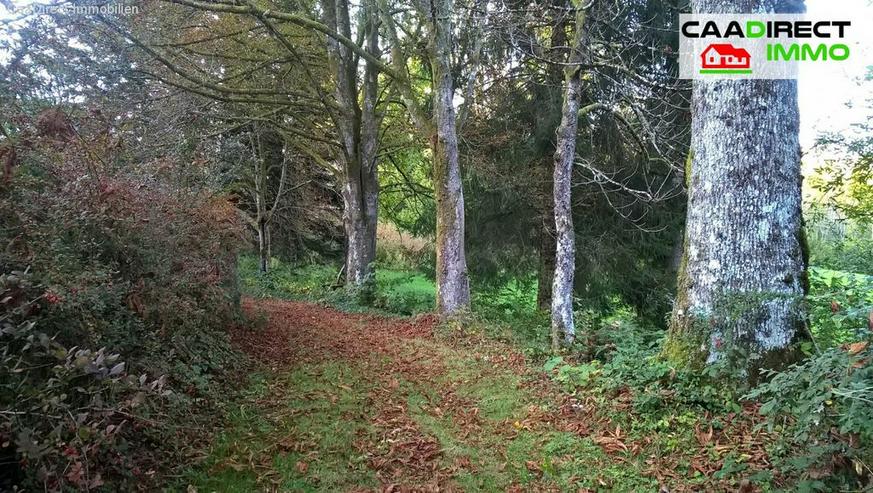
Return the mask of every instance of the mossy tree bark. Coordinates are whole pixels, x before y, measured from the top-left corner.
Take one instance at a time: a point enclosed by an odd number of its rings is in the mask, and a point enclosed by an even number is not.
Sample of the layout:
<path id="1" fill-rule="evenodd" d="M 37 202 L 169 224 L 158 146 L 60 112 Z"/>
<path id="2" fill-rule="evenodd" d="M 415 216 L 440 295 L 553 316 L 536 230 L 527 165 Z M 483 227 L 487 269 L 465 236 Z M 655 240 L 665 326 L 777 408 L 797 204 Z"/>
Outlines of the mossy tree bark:
<path id="1" fill-rule="evenodd" d="M 378 187 L 377 164 L 379 118 L 376 109 L 378 94 L 378 68 L 370 61 L 366 62 L 361 84 L 358 79 L 358 55 L 352 52 L 350 47 L 332 38 L 328 38 L 328 52 L 332 74 L 335 80 L 335 93 L 338 114 L 334 121 L 341 144 L 342 176 L 343 220 L 346 237 L 345 276 L 347 289 L 369 291 L 373 285 L 378 213 Z M 322 3 L 326 25 L 347 38 L 352 37 L 349 13 L 349 4 L 347 0 L 324 0 Z M 363 24 L 361 28 L 365 39 L 365 47 L 368 53 L 378 54 L 378 19 L 375 4 L 369 1 L 364 3 L 362 10 Z"/>
<path id="2" fill-rule="evenodd" d="M 437 309 L 442 314 L 450 315 L 468 309 L 470 302 L 470 294 L 464 242 L 464 199 L 460 168 L 455 112 L 453 101 L 454 92 L 451 68 L 452 0 L 432 0 L 430 9 L 429 40 L 434 87 L 434 116 L 436 131 L 434 138 L 434 183 L 437 209 L 436 240 Z"/>
<path id="3" fill-rule="evenodd" d="M 429 138 L 433 150 L 434 182 L 436 201 L 436 255 L 437 310 L 441 315 L 452 316 L 469 309 L 470 301 L 469 281 L 465 253 L 465 217 L 457 132 L 457 120 L 453 103 L 454 87 L 452 72 L 452 38 L 454 13 L 452 0 L 423 0 L 413 3 L 428 32 L 428 52 L 433 80 L 432 115 L 428 115 L 418 101 L 408 76 L 407 60 L 387 0 L 378 0 L 380 13 L 391 52 L 394 83 L 415 126 Z"/>
<path id="4" fill-rule="evenodd" d="M 741 376 L 755 380 L 759 368 L 777 366 L 791 358 L 797 342 L 806 336 L 802 300 L 805 293 L 805 263 L 802 240 L 801 181 L 797 85 L 795 80 L 719 80 L 694 82 L 692 100 L 692 156 L 684 251 L 678 282 L 678 295 L 674 306 L 665 355 L 676 364 L 695 367 L 722 362 Z M 776 0 L 694 0 L 693 9 L 698 13 L 765 12 L 794 12 L 801 3 L 792 1 L 790 6 Z"/>

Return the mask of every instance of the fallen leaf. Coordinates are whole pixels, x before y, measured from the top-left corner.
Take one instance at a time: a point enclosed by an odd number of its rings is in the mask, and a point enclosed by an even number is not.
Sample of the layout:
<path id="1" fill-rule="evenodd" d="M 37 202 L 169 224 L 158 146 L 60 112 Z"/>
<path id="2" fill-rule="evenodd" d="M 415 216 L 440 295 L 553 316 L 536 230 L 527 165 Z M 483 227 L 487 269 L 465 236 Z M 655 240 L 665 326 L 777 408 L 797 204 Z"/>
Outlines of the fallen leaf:
<path id="1" fill-rule="evenodd" d="M 847 345 L 847 350 L 849 355 L 855 355 L 863 351 L 868 345 L 868 341 L 858 342 Z"/>
<path id="2" fill-rule="evenodd" d="M 542 470 L 540 466 L 535 462 L 537 461 L 526 461 L 526 466 L 529 471 L 538 475 L 542 474 Z"/>

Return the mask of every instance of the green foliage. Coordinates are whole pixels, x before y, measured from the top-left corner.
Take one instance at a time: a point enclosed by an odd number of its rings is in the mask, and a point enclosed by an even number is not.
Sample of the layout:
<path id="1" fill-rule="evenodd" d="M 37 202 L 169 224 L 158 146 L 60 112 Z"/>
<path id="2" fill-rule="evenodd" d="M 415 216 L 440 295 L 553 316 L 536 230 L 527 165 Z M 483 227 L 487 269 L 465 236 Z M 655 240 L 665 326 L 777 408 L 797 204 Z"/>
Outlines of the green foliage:
<path id="1" fill-rule="evenodd" d="M 662 355 L 664 340 L 662 331 L 641 326 L 626 314 L 609 317 L 600 332 L 608 331 L 608 335 L 602 337 L 606 342 L 600 342 L 602 349 L 598 352 L 608 361 L 604 366 L 604 388 L 615 391 L 626 385 L 634 390 L 634 402 L 640 412 L 657 414 L 665 411 L 672 412 L 693 408 L 698 411 L 725 412 L 737 411 L 736 396 L 715 378 L 717 370 L 702 372 L 674 368 Z"/>
<path id="2" fill-rule="evenodd" d="M 841 212 L 848 218 L 869 226 L 873 219 L 873 125 L 869 116 L 873 116 L 873 98 L 867 98 L 863 103 L 868 114 L 866 119 L 854 124 L 851 130 L 838 133 L 828 133 L 820 136 L 816 146 L 826 149 L 827 154 L 840 156 L 836 159 L 827 159 L 817 167 L 811 181 L 812 186 L 830 206 Z M 873 69 L 869 68 L 866 77 L 860 84 L 869 89 L 873 83 Z"/>
<path id="3" fill-rule="evenodd" d="M 193 424 L 195 414 L 209 410 L 209 405 L 190 405 L 221 390 L 220 376 L 241 362 L 231 349 L 224 328 L 237 320 L 235 255 L 239 237 L 234 211 L 224 200 L 168 185 L 148 164 L 127 162 L 121 145 L 110 144 L 99 131 L 103 122 L 87 119 L 75 122 L 79 133 L 36 137 L 24 116 L 21 137 L 33 139 L 10 180 L 0 183 L 0 245 L 0 320 L 0 443 L 14 444 L 2 453 L 5 465 L 23 486 L 53 491 L 65 489 L 128 489 L 157 477 L 145 471 L 169 469 L 185 444 L 176 427 L 179 423 Z M 58 110 L 49 114 L 56 128 L 69 129 L 74 125 Z"/>
<path id="4" fill-rule="evenodd" d="M 379 201 L 380 217 L 396 225 L 398 229 L 422 237 L 431 237 L 435 235 L 436 213 L 435 199 L 433 194 L 431 150 L 422 143 L 415 130 L 408 127 L 406 112 L 389 105 L 386 116 L 387 125 L 394 127 L 395 131 L 386 133 L 383 147 L 397 149 L 386 156 L 379 173 L 380 190 Z"/>
<path id="5" fill-rule="evenodd" d="M 426 240 L 416 237 L 404 234 L 387 224 L 380 224 L 377 236 L 376 257 L 376 263 L 379 268 L 384 269 L 415 271 L 423 273 L 432 280 L 435 276 L 435 266 L 436 258 L 434 245 Z"/>
<path id="6" fill-rule="evenodd" d="M 873 276 L 812 267 L 809 271 L 810 289 L 808 300 L 810 323 L 815 341 L 820 348 L 829 348 L 863 339 L 871 329 L 870 317 L 873 312 Z"/>
<path id="7" fill-rule="evenodd" d="M 61 489 L 65 486 L 88 490 L 104 486 L 106 472 L 118 473 L 135 465 L 135 459 L 117 453 L 128 447 L 129 428 L 135 424 L 121 416 L 137 407 L 147 395 L 164 393 L 165 378 L 150 381 L 145 373 L 141 377 L 129 376 L 119 354 L 111 353 L 104 348 L 95 351 L 76 346 L 66 347 L 57 341 L 57 337 L 46 333 L 35 314 L 57 302 L 53 294 L 41 294 L 41 286 L 34 284 L 31 276 L 23 271 L 0 275 L 0 375 L 0 402 L 4 411 L 0 423 L 4 476 L 28 486 L 42 485 L 49 490 Z M 12 466 L 17 460 L 24 469 L 18 472 Z"/>
<path id="8" fill-rule="evenodd" d="M 435 287 L 433 281 L 420 274 L 393 270 L 381 269 L 376 272 L 377 293 L 374 305 L 388 312 L 406 315 L 410 315 L 432 311 L 435 306 Z"/>
<path id="9" fill-rule="evenodd" d="M 507 282 L 497 285 L 485 285 L 474 293 L 474 303 L 477 313 L 489 320 L 511 320 L 529 315 L 536 310 L 537 286 L 536 277 L 512 278 Z"/>
<path id="10" fill-rule="evenodd" d="M 724 413 L 738 410 L 736 396 L 722 387 L 710 374 L 674 368 L 662 355 L 663 330 L 638 324 L 638 319 L 626 310 L 620 310 L 611 316 L 599 318 L 587 313 L 589 330 L 578 335 L 576 344 L 568 357 L 556 356 L 546 361 L 544 370 L 569 390 L 582 389 L 612 395 L 629 390 L 633 396 L 633 409 L 645 422 L 656 423 L 661 419 L 688 411 Z"/>
<path id="11" fill-rule="evenodd" d="M 654 436 L 660 447 L 674 456 L 680 455 L 684 443 L 693 443 L 694 438 L 676 428 L 712 427 L 718 430 L 743 410 L 740 404 L 743 400 L 760 402 L 765 425 L 772 433 L 768 447 L 773 465 L 772 470 L 759 470 L 747 464 L 742 456 L 733 452 L 722 459 L 722 469 L 714 475 L 715 479 L 727 480 L 738 477 L 755 477 L 770 483 L 777 474 L 782 483 L 810 491 L 834 491 L 869 486 L 873 436 L 873 354 L 870 349 L 871 334 L 866 328 L 867 305 L 856 316 L 834 320 L 829 301 L 823 302 L 812 296 L 813 306 L 822 309 L 820 318 L 813 309 L 814 330 L 821 344 L 829 333 L 831 344 L 854 343 L 829 349 L 781 372 L 767 371 L 763 382 L 742 398 L 723 383 L 726 369 L 713 364 L 700 371 L 678 370 L 662 357 L 663 332 L 641 323 L 628 312 L 620 310 L 607 318 L 584 312 L 577 317 L 590 330 L 580 333 L 578 343 L 572 352 L 546 360 L 543 369 L 569 392 L 584 395 L 605 395 L 607 401 L 618 396 L 630 396 L 631 408 L 618 410 L 605 403 L 602 413 L 628 427 L 630 436 Z M 866 283 L 867 277 L 814 269 L 813 286 L 820 289 L 829 284 L 833 290 L 820 294 L 825 299 L 857 300 L 869 294 L 869 287 L 855 288 L 842 295 L 847 278 Z"/>
<path id="12" fill-rule="evenodd" d="M 763 402 L 760 412 L 768 417 L 767 426 L 770 430 L 779 432 L 779 441 L 773 445 L 777 465 L 786 473 L 798 476 L 820 491 L 833 491 L 862 485 L 873 486 L 871 474 L 873 451 L 873 368 L 870 363 L 873 353 L 867 341 L 850 346 L 848 350 L 833 348 L 778 373 L 770 372 L 768 381 L 752 391 L 745 397 Z"/>
<path id="13" fill-rule="evenodd" d="M 567 390 L 571 392 L 579 387 L 587 387 L 595 377 L 601 373 L 601 365 L 599 361 L 595 360 L 591 362 L 574 365 L 564 363 L 564 359 L 559 355 L 548 360 L 542 368 L 548 373 L 555 372 L 553 378 L 558 382 L 564 385 Z"/>
<path id="14" fill-rule="evenodd" d="M 353 293 L 348 292 L 336 282 L 340 267 L 321 264 L 288 264 L 272 258 L 270 271 L 266 274 L 259 272 L 257 266 L 257 257 L 245 255 L 240 258 L 239 268 L 243 292 L 248 295 L 261 298 L 268 297 L 324 302 L 351 311 L 365 311 L 375 309 L 391 314 L 408 315 L 432 311 L 435 305 L 435 289 L 433 281 L 419 273 L 406 270 L 380 269 L 377 265 L 376 276 L 376 288 L 371 300 L 362 300 Z"/>
<path id="15" fill-rule="evenodd" d="M 537 281 L 533 276 L 524 278 L 511 278 L 503 283 L 488 283 L 474 286 L 473 295 L 473 309 L 482 332 L 494 339 L 513 343 L 535 361 L 543 360 L 551 355 L 551 343 L 549 334 L 550 317 L 548 312 L 540 311 L 536 307 L 537 291 Z"/>
<path id="16" fill-rule="evenodd" d="M 246 295 L 259 298 L 274 297 L 286 299 L 318 300 L 333 291 L 337 278 L 338 267 L 331 265 L 313 263 L 296 266 L 281 261 L 275 258 L 271 259 L 269 272 L 265 274 L 258 271 L 258 258 L 254 255 L 249 254 L 239 256 L 239 272 L 242 292 Z"/>
<path id="17" fill-rule="evenodd" d="M 814 266 L 830 269 L 862 273 L 873 275 L 873 251 L 869 247 L 873 226 L 870 220 L 864 220 L 847 218 L 835 209 L 819 205 L 810 205 L 804 213 L 810 252 L 810 263 Z"/>

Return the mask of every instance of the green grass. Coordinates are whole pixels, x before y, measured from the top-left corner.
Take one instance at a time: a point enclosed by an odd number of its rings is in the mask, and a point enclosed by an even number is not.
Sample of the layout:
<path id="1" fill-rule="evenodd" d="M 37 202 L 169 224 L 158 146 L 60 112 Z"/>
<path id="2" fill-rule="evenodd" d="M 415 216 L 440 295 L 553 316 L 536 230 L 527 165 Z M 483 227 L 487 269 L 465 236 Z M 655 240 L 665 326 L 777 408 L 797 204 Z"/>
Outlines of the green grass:
<path id="1" fill-rule="evenodd" d="M 623 491 L 640 491 L 657 489 L 657 482 L 642 475 L 643 464 L 626 464 L 614 462 L 593 440 L 572 433 L 554 430 L 547 424 L 531 431 L 522 427 L 515 429 L 517 423 L 525 420 L 531 407 L 544 407 L 544 413 L 558 412 L 532 393 L 523 376 L 488 363 L 493 354 L 466 351 L 435 341 L 410 341 L 410 351 L 419 352 L 424 345 L 445 364 L 445 372 L 436 378 L 441 385 L 453 387 L 456 395 L 470 401 L 469 408 L 477 408 L 482 422 L 480 433 L 469 434 L 448 415 L 437 417 L 425 410 L 442 404 L 439 398 L 427 388 L 408 385 L 409 391 L 408 404 L 411 415 L 426 432 L 438 438 L 444 449 L 442 461 L 446 467 L 463 457 L 470 458 L 476 472 L 461 472 L 454 478 L 463 491 L 502 491 L 512 485 L 528 486 L 533 483 L 550 485 L 564 491 L 574 491 L 582 487 Z M 515 437 L 507 438 L 514 431 Z"/>
<path id="2" fill-rule="evenodd" d="M 381 268 L 376 271 L 376 282 L 377 290 L 375 306 L 392 313 L 411 315 L 431 311 L 435 308 L 436 292 L 434 282 L 421 274 L 407 271 Z"/>
<path id="3" fill-rule="evenodd" d="M 432 311 L 435 305 L 436 292 L 434 282 L 421 273 L 397 269 L 377 267 L 376 274 L 376 288 L 374 296 L 366 302 L 359 297 L 336 285 L 340 266 L 321 264 L 304 264 L 294 265 L 281 262 L 277 259 L 272 259 L 270 271 L 266 274 L 259 273 L 257 259 L 252 256 L 241 256 L 239 266 L 242 291 L 244 295 L 260 298 L 276 298 L 327 303 L 343 310 L 352 312 L 375 311 L 396 315 L 411 315 Z"/>
<path id="4" fill-rule="evenodd" d="M 419 434 L 439 442 L 438 470 L 451 472 L 451 484 L 464 491 L 502 491 L 512 486 L 524 489 L 551 488 L 566 492 L 584 488 L 596 491 L 655 491 L 659 484 L 644 472 L 654 467 L 675 471 L 679 483 L 713 487 L 713 478 L 696 473 L 691 465 L 697 453 L 710 453 L 709 462 L 720 468 L 726 452 L 700 447 L 694 429 L 720 428 L 724 415 L 738 411 L 734 397 L 698 376 L 677 372 L 658 357 L 662 331 L 637 324 L 630 310 L 616 310 L 611 317 L 580 311 L 578 319 L 586 339 L 550 373 L 565 392 L 576 395 L 594 409 L 591 436 L 581 436 L 537 419 L 558 413 L 557 401 L 534 393 L 529 372 L 516 373 L 509 367 L 495 363 L 496 338 L 524 351 L 535 366 L 544 364 L 548 343 L 547 320 L 532 308 L 531 284 L 515 283 L 476 296 L 477 315 L 463 326 L 441 325 L 435 338 L 391 341 L 398 354 L 414 355 L 414 363 L 434 370 L 423 375 L 396 368 L 386 355 L 377 356 L 366 365 L 338 361 L 276 371 L 266 385 L 264 377 L 253 380 L 248 399 L 231 415 L 231 427 L 220 437 L 206 461 L 185 479 L 204 491 L 247 491 L 264 489 L 265 485 L 291 491 L 340 491 L 358 487 L 377 487 L 379 482 L 359 449 L 362 442 L 380 458 L 391 453 L 391 444 L 376 417 L 379 407 L 371 392 L 389 374 L 398 381 L 391 402 L 401 402 Z M 376 308 L 342 296 L 346 292 L 324 289 L 335 281 L 336 268 L 316 265 L 292 266 L 277 264 L 266 277 L 252 271 L 254 261 L 244 258 L 241 270 L 247 295 L 327 302 L 346 310 L 401 314 L 432 306 L 433 284 L 424 274 L 383 268 L 377 274 Z M 732 485 L 758 471 L 743 464 L 727 464 L 720 485 Z M 623 445 L 642 447 L 636 455 L 629 450 L 605 451 L 600 440 L 620 426 Z M 478 419 L 472 427 L 459 409 L 478 411 Z M 534 420 L 530 430 L 524 422 Z"/>
<path id="5" fill-rule="evenodd" d="M 373 472 L 367 468 L 364 458 L 351 444 L 372 431 L 367 401 L 370 384 L 341 362 L 327 362 L 322 364 L 295 369 L 285 374 L 261 374 L 253 377 L 244 399 L 229 416 L 226 431 L 218 437 L 204 462 L 185 476 L 184 483 L 193 485 L 200 491 L 240 492 L 261 491 L 271 484 L 284 491 L 341 491 L 356 487 L 373 487 L 377 484 Z"/>
<path id="6" fill-rule="evenodd" d="M 417 363 L 433 368 L 433 373 L 390 373 L 398 382 L 392 393 L 392 401 L 406 403 L 406 412 L 421 434 L 437 440 L 441 451 L 437 459 L 440 470 L 453 470 L 451 483 L 462 491 L 503 491 L 509 487 L 536 488 L 550 487 L 572 492 L 582 487 L 603 490 L 650 490 L 657 487 L 636 465 L 613 461 L 592 439 L 556 429 L 547 422 L 532 422 L 533 430 L 518 424 L 530 416 L 530 410 L 539 407 L 545 415 L 558 411 L 534 393 L 525 380 L 529 377 L 491 362 L 496 352 L 459 348 L 440 338 L 399 341 L 401 354 L 415 354 Z M 181 480 L 180 490 L 192 485 L 200 491 L 241 492 L 276 488 L 282 491 L 343 491 L 355 488 L 377 488 L 379 483 L 357 444 L 368 443 L 363 450 L 385 453 L 392 443 L 385 442 L 376 419 L 380 403 L 372 400 L 380 376 L 393 369 L 391 359 L 381 355 L 364 364 L 347 361 L 329 361 L 253 375 L 242 400 L 229 415 L 226 431 L 217 438 L 206 459 Z M 478 420 L 465 421 L 465 413 L 478 408 Z"/>
<path id="7" fill-rule="evenodd" d="M 559 411 L 532 392 L 524 374 L 518 374 L 487 359 L 495 355 L 479 350 L 478 336 L 505 342 L 523 351 L 534 365 L 542 365 L 548 357 L 548 316 L 535 310 L 535 284 L 529 280 L 488 288 L 474 296 L 474 316 L 461 328 L 448 323 L 439 328 L 436 339 L 398 340 L 402 354 L 415 354 L 418 362 L 436 368 L 428 381 L 396 375 L 399 382 L 394 398 L 406 404 L 407 413 L 422 432 L 440 443 L 439 468 L 455 471 L 451 481 L 464 491 L 501 491 L 513 485 L 534 489 L 545 486 L 564 491 L 586 488 L 597 491 L 657 491 L 657 481 L 643 473 L 655 463 L 676 473 L 678 482 L 710 489 L 715 483 L 729 488 L 750 477 L 765 488 L 774 487 L 770 469 L 745 462 L 743 447 L 728 451 L 700 445 L 695 430 L 728 426 L 726 416 L 738 413 L 737 396 L 713 384 L 702 375 L 678 372 L 660 358 L 662 330 L 639 322 L 630 309 L 615 307 L 609 315 L 580 310 L 576 319 L 582 336 L 578 346 L 550 374 L 565 391 L 583 398 L 597 409 L 595 420 L 609 421 L 607 431 L 620 427 L 625 445 L 645 443 L 639 454 L 620 451 L 608 453 L 592 437 L 561 431 L 550 426 L 514 429 L 538 405 L 545 414 Z M 188 478 L 206 491 L 245 491 L 263 488 L 265 477 L 281 489 L 297 491 L 338 491 L 356 486 L 375 487 L 377 479 L 350 444 L 379 432 L 369 420 L 366 397 L 370 383 L 354 366 L 326 362 L 320 366 L 293 370 L 279 379 L 284 396 L 282 412 L 255 402 L 266 386 L 263 379 L 254 379 L 249 394 L 255 397 L 231 416 L 232 427 L 219 439 L 208 460 Z M 407 270 L 384 268 L 377 269 L 376 295 L 369 305 L 329 287 L 336 281 L 337 267 L 318 265 L 291 266 L 277 263 L 267 276 L 256 273 L 254 259 L 244 257 L 240 266 L 246 295 L 326 302 L 348 311 L 366 311 L 402 315 L 433 309 L 434 283 L 423 274 Z M 849 341 L 866 328 L 866 318 L 873 304 L 873 283 L 869 276 L 812 268 L 810 300 L 812 328 L 817 338 L 833 345 Z M 471 430 L 451 412 L 438 412 L 454 405 L 443 400 L 446 388 L 469 409 L 478 408 L 479 426 Z M 295 450 L 278 453 L 268 447 L 285 433 L 308 444 L 307 453 Z M 716 469 L 715 478 L 700 474 L 690 464 L 699 462 L 701 452 Z M 262 458 L 259 466 L 238 468 L 246 454 Z M 298 462 L 308 463 L 308 474 L 299 473 Z M 342 394 L 332 382 L 345 382 Z M 616 401 L 625 391 L 625 406 Z M 472 467 L 457 467 L 469 460 Z"/>

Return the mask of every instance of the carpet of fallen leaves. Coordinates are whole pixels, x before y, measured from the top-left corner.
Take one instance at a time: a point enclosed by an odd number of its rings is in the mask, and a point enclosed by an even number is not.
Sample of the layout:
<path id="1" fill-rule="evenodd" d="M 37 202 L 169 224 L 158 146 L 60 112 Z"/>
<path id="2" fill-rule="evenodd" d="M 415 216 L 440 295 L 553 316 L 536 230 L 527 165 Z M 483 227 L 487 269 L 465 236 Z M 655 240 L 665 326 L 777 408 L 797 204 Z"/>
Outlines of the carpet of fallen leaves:
<path id="1" fill-rule="evenodd" d="M 381 485 L 377 492 L 429 492 L 462 490 L 454 479 L 459 473 L 476 474 L 475 458 L 460 456 L 451 461 L 440 460 L 445 451 L 438 438 L 427 433 L 410 413 L 407 397 L 399 388 L 402 380 L 426 386 L 438 395 L 439 406 L 426 408 L 427 414 L 441 418 L 448 415 L 463 439 L 475 440 L 486 433 L 499 444 L 509 444 L 522 430 L 533 433 L 563 431 L 589 438 L 612 460 L 660 483 L 662 492 L 701 491 L 701 485 L 687 486 L 670 454 L 652 454 L 652 438 L 631 439 L 622 427 L 613 423 L 608 413 L 598 412 L 593 396 L 579 398 L 562 391 L 541 370 L 531 367 L 522 354 L 509 345 L 481 338 L 438 341 L 442 344 L 458 346 L 487 362 L 486 367 L 523 376 L 524 390 L 537 404 L 528 405 L 523 416 L 513 417 L 497 424 L 484 422 L 475 403 L 459 394 L 458 387 L 466 383 L 443 378 L 449 361 L 431 344 L 414 344 L 414 341 L 433 341 L 438 319 L 430 314 L 407 319 L 343 312 L 325 306 L 303 302 L 245 299 L 242 305 L 251 318 L 262 321 L 254 328 L 237 328 L 232 334 L 235 345 L 275 371 L 328 361 L 342 361 L 373 385 L 367 400 L 374 405 L 371 416 L 376 433 L 349 444 L 361 453 Z M 727 418 L 736 420 L 722 430 L 694 429 L 700 451 L 683 454 L 694 470 L 711 479 L 724 463 L 720 449 L 743 455 L 748 462 L 766 466 L 765 436 L 751 427 L 756 410 L 752 407 Z M 535 480 L 524 485 L 511 484 L 506 491 L 558 491 L 552 482 Z M 738 491 L 737 484 L 712 480 L 703 489 L 709 491 Z M 633 397 L 627 393 L 618 394 L 611 404 L 616 409 L 630 408 Z M 527 470 L 536 478 L 543 476 L 541 465 L 529 460 Z M 265 452 L 306 446 L 278 443 Z M 295 465 L 299 473 L 306 474 L 310 464 L 303 460 Z M 757 491 L 755 485 L 740 483 L 739 491 Z M 259 466 L 270 476 L 269 456 Z M 264 405 L 270 405 L 275 396 L 265 396 Z"/>

